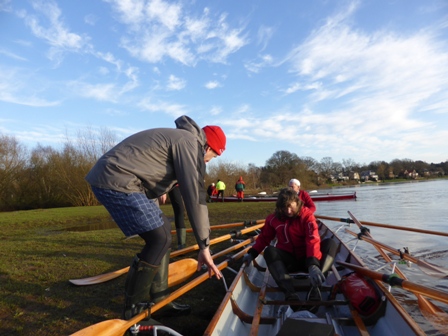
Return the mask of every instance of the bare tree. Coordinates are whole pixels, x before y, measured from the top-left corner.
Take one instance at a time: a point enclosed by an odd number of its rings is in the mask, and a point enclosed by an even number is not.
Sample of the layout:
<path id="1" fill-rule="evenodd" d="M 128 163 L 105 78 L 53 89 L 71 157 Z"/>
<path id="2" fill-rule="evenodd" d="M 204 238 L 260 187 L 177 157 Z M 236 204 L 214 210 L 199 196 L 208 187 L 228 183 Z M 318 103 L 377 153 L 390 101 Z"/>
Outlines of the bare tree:
<path id="1" fill-rule="evenodd" d="M 322 177 L 326 179 L 330 179 L 332 174 L 334 174 L 334 163 L 332 158 L 330 157 L 323 157 L 320 162 L 320 168 L 319 172 Z"/>
<path id="2" fill-rule="evenodd" d="M 30 206 L 43 208 L 65 206 L 71 205 L 63 196 L 62 186 L 58 177 L 58 167 L 56 163 L 60 154 L 56 150 L 49 146 L 45 147 L 39 145 L 34 149 L 32 150 L 28 165 L 23 181 L 23 190 L 27 192 L 24 198 Z"/>
<path id="3" fill-rule="evenodd" d="M 0 201 L 2 210 L 7 210 L 13 208 L 15 204 L 17 204 L 17 198 L 19 190 L 18 185 L 20 175 L 26 166 L 27 149 L 19 143 L 14 136 L 0 135 Z"/>

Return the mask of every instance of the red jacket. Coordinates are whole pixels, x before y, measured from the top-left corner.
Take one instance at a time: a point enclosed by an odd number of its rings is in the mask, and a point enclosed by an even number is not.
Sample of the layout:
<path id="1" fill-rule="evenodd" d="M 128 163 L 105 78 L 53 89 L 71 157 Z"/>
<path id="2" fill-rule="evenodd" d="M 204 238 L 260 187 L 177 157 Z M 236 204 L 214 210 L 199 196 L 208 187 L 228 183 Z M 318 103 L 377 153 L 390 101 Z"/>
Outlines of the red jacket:
<path id="1" fill-rule="evenodd" d="M 304 203 L 304 206 L 308 207 L 313 213 L 316 211 L 316 207 L 310 196 L 307 192 L 303 190 L 299 190 L 299 191 L 298 195 L 300 200 Z"/>
<path id="2" fill-rule="evenodd" d="M 275 246 L 279 249 L 286 251 L 292 254 L 298 259 L 307 258 L 307 266 L 314 264 L 319 266 L 319 261 L 322 256 L 320 249 L 320 238 L 316 221 L 314 216 L 310 209 L 303 206 L 299 217 L 279 219 L 273 214 L 269 215 L 266 219 L 265 223 L 253 247 L 259 254 L 263 251 L 265 247 L 269 245 L 274 238 L 278 238 Z"/>

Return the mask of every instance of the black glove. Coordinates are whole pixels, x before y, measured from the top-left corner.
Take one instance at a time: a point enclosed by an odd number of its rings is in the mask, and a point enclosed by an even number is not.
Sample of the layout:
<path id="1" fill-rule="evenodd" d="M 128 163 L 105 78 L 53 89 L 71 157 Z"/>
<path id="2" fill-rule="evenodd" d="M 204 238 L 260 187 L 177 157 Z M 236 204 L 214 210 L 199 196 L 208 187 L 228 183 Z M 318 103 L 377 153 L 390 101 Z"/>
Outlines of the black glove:
<path id="1" fill-rule="evenodd" d="M 308 267 L 309 277 L 310 277 L 310 281 L 313 287 L 320 286 L 321 286 L 324 281 L 325 281 L 325 277 L 319 267 L 315 265 L 312 265 Z"/>
<path id="2" fill-rule="evenodd" d="M 252 262 L 254 258 L 253 257 L 250 253 L 246 253 L 248 254 L 244 255 L 243 259 L 244 260 L 242 261 L 248 265 Z"/>

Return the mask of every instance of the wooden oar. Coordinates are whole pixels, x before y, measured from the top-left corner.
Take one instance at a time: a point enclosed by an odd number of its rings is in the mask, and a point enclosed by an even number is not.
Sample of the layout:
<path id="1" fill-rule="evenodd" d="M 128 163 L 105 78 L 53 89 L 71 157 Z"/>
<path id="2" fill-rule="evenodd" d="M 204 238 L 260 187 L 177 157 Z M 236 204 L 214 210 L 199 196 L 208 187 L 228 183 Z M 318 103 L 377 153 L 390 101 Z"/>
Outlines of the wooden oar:
<path id="1" fill-rule="evenodd" d="M 340 265 L 352 269 L 356 272 L 362 275 L 370 278 L 376 280 L 382 281 L 393 286 L 399 287 L 412 292 L 421 294 L 425 296 L 439 301 L 448 304 L 448 293 L 446 292 L 431 288 L 411 282 L 411 281 L 402 279 L 395 275 L 385 274 L 380 273 L 369 269 L 364 267 L 357 266 L 346 262 L 336 261 Z"/>
<path id="2" fill-rule="evenodd" d="M 251 225 L 264 224 L 266 220 L 262 219 L 264 220 L 258 220 L 239 222 L 231 223 L 215 225 L 211 225 L 210 228 L 212 230 L 218 230 L 232 228 L 244 226 L 250 227 Z M 186 232 L 193 232 L 193 228 L 188 228 L 187 230 L 186 228 Z M 176 230 L 172 230 L 171 233 L 174 234 L 176 233 Z"/>
<path id="3" fill-rule="evenodd" d="M 96 284 L 103 283 L 116 278 L 128 272 L 130 268 L 130 266 L 126 267 L 118 270 L 103 274 L 85 278 L 77 279 L 69 279 L 69 282 L 77 286 L 83 286 L 92 285 Z M 169 265 L 170 269 L 171 269 L 171 264 Z"/>
<path id="4" fill-rule="evenodd" d="M 410 228 L 385 224 L 371 222 L 363 221 L 363 224 L 366 225 L 385 228 L 406 231 L 415 232 L 440 236 L 444 236 L 448 237 L 448 233 L 446 232 L 433 231 L 414 228 Z M 336 221 L 338 221 L 346 223 L 354 223 L 354 221 L 348 218 L 339 218 L 320 215 L 315 215 L 315 218 Z"/>
<path id="5" fill-rule="evenodd" d="M 157 303 L 149 309 L 144 310 L 143 312 L 135 316 L 129 320 L 116 319 L 103 321 L 80 330 L 70 336 L 111 336 L 122 335 L 131 327 L 149 316 L 149 314 L 158 310 L 167 304 L 173 301 L 208 279 L 209 277 L 207 272 L 199 276 L 169 295 L 163 300 Z M 232 260 L 238 260 L 248 251 L 249 247 L 248 247 L 238 253 L 228 258 L 217 266 L 220 271 L 227 267 Z"/>
<path id="6" fill-rule="evenodd" d="M 197 267 L 197 261 L 191 258 L 187 258 L 182 260 L 170 263 L 169 266 L 168 287 L 173 286 L 178 284 L 183 281 L 184 278 L 193 275 L 196 270 L 194 267 Z M 120 270 L 101 275 L 88 278 L 80 279 L 72 279 L 68 281 L 75 285 L 80 286 L 84 286 L 96 284 L 105 282 L 115 278 L 125 273 L 127 273 L 130 267 L 129 266 Z"/>
<path id="7" fill-rule="evenodd" d="M 210 230 L 218 230 L 232 228 L 243 226 L 247 227 L 248 226 L 259 224 L 263 224 L 265 221 L 264 219 L 262 220 L 256 220 L 240 222 L 230 223 L 225 224 L 213 225 L 210 226 Z M 139 235 L 133 235 L 131 236 L 125 237 L 124 240 L 139 237 Z M 185 231 L 190 233 L 193 232 L 193 228 L 189 228 Z M 171 230 L 171 234 L 176 234 L 176 230 Z"/>
<path id="8" fill-rule="evenodd" d="M 219 243 L 230 239 L 239 237 L 247 233 L 252 232 L 264 226 L 264 220 L 263 223 L 235 232 L 218 237 L 214 239 L 210 240 L 210 245 Z M 180 250 L 175 251 L 170 254 L 170 257 L 176 257 L 180 255 L 198 250 L 199 250 L 199 246 L 200 245 L 197 244 L 190 246 Z"/>
<path id="9" fill-rule="evenodd" d="M 427 318 L 432 318 L 427 314 L 435 315 L 439 315 L 444 312 L 443 310 L 433 304 L 421 295 L 422 294 L 413 293 L 416 295 L 419 307 L 422 312 L 424 316 L 427 316 Z M 393 260 L 382 250 L 381 245 L 373 244 L 372 244 L 384 259 L 384 260 L 389 263 Z M 350 216 L 359 228 L 361 231 L 363 227 L 361 222 L 349 211 L 348 212 Z M 405 280 L 407 280 L 406 275 L 397 267 L 395 267 L 395 270 L 399 276 Z M 367 231 L 363 230 L 364 234 L 357 237 L 363 237 L 367 239 L 373 240 L 371 234 Z M 434 322 L 438 323 L 437 321 Z"/>
<path id="10" fill-rule="evenodd" d="M 128 266 L 119 270 L 86 278 L 78 279 L 72 279 L 68 281 L 73 284 L 79 286 L 91 285 L 103 283 L 109 281 L 118 277 L 128 272 L 130 267 Z M 240 232 L 225 235 L 211 240 L 210 243 L 212 245 L 224 241 L 233 237 L 253 231 L 265 224 L 261 224 L 244 230 Z M 171 258 L 186 253 L 199 249 L 199 247 L 196 243 L 196 245 L 180 250 L 172 252 L 170 255 Z M 171 268 L 170 266 L 169 272 L 171 272 Z"/>

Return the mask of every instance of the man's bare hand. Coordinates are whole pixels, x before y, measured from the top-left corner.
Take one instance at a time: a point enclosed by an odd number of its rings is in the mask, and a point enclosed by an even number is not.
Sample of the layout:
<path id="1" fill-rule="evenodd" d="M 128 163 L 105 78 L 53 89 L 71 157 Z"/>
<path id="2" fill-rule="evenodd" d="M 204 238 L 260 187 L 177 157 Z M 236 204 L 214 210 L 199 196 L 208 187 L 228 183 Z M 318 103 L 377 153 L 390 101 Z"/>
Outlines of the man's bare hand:
<path id="1" fill-rule="evenodd" d="M 210 253 L 210 249 L 207 247 L 206 249 L 202 250 L 199 251 L 198 258 L 198 266 L 197 271 L 200 271 L 203 265 L 206 265 L 208 269 L 209 276 L 210 278 L 213 276 L 213 272 L 218 280 L 222 278 L 222 274 L 214 263 Z"/>

